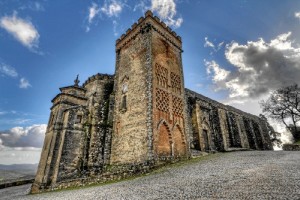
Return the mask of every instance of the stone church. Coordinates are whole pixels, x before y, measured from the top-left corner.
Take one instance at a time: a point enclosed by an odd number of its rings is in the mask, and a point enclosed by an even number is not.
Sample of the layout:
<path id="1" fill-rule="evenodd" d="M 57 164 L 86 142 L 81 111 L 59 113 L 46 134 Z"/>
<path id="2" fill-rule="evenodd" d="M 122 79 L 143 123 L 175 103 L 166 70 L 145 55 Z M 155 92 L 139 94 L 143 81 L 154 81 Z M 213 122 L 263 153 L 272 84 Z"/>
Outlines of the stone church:
<path id="1" fill-rule="evenodd" d="M 94 183 L 123 178 L 137 174 L 144 173 L 167 162 L 190 158 L 193 153 L 201 152 L 228 151 L 234 149 L 273 150 L 268 133 L 266 122 L 258 117 L 218 102 L 185 88 L 181 55 L 183 51 L 181 38 L 163 22 L 149 11 L 143 16 L 116 41 L 116 62 L 115 75 L 97 74 L 89 78 L 80 86 L 78 76 L 73 85 L 60 88 L 60 92 L 52 101 L 51 111 L 40 161 L 36 177 L 31 189 L 32 193 L 66 187 Z"/>

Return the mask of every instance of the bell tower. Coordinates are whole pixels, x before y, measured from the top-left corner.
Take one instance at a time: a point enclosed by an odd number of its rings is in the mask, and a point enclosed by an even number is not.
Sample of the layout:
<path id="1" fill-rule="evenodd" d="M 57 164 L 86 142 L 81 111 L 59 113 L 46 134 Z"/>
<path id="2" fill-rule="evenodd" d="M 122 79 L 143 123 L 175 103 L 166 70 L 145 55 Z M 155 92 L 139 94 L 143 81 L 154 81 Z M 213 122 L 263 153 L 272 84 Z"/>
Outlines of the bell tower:
<path id="1" fill-rule="evenodd" d="M 141 163 L 153 160 L 161 160 L 172 159 L 180 157 L 185 157 L 189 155 L 187 138 L 185 128 L 185 118 L 186 120 L 184 97 L 184 85 L 181 55 L 182 51 L 182 45 L 181 38 L 157 17 L 153 15 L 151 11 L 147 11 L 144 18 L 142 17 L 116 41 L 116 66 L 114 92 L 115 92 L 115 101 L 113 131 L 111 157 L 111 164 Z"/>

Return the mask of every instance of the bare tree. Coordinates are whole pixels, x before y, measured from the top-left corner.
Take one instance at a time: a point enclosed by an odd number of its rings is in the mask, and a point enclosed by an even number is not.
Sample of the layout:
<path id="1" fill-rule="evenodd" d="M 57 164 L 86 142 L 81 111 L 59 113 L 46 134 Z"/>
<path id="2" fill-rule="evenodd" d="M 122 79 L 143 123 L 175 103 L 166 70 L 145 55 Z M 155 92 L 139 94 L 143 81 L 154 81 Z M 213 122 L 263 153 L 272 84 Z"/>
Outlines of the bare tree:
<path id="1" fill-rule="evenodd" d="M 297 125 L 300 120 L 300 89 L 297 84 L 285 87 L 275 90 L 266 101 L 263 101 L 260 103 L 264 113 L 269 117 L 278 121 L 281 121 L 286 127 L 293 135 L 295 139 L 299 139 L 299 133 L 297 130 Z"/>

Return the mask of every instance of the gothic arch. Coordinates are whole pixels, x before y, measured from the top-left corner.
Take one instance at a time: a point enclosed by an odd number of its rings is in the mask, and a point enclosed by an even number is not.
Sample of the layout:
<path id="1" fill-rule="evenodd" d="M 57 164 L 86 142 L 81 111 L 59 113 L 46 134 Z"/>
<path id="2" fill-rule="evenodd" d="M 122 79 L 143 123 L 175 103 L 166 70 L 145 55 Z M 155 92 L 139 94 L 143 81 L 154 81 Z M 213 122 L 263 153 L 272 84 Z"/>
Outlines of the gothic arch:
<path id="1" fill-rule="evenodd" d="M 186 146 L 185 137 L 181 128 L 178 124 L 175 124 L 175 125 L 172 130 L 173 136 L 173 140 L 174 146 L 173 144 L 174 150 L 174 156 L 176 157 L 180 157 L 186 155 Z"/>
<path id="2" fill-rule="evenodd" d="M 172 155 L 172 138 L 170 130 L 168 123 L 164 120 L 162 120 L 158 123 L 157 130 L 157 134 L 156 138 L 154 142 L 155 150 L 156 155 L 159 157 L 168 157 Z"/>
<path id="3" fill-rule="evenodd" d="M 169 133 L 171 130 L 169 126 L 169 125 L 166 120 L 162 119 L 161 119 L 157 125 L 157 131 L 163 123 L 164 124 L 167 126 L 167 127 L 169 131 Z M 170 134 L 170 138 L 171 136 L 171 132 Z"/>
<path id="4" fill-rule="evenodd" d="M 200 137 L 202 141 L 199 142 L 202 143 L 201 148 L 202 149 L 206 151 L 209 151 L 211 146 L 210 144 L 211 138 L 211 131 L 208 121 L 207 123 L 207 119 L 204 117 L 202 121 L 202 128 L 201 137 Z"/>

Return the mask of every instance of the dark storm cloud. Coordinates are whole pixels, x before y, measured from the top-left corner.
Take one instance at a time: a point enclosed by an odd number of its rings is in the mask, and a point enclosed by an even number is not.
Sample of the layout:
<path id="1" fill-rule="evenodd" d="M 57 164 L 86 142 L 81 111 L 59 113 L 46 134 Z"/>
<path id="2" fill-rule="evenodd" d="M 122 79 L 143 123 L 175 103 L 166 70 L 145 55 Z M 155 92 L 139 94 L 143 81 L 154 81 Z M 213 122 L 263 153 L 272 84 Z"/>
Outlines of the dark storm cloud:
<path id="1" fill-rule="evenodd" d="M 273 90 L 283 86 L 290 85 L 296 83 L 300 84 L 300 50 L 292 40 L 290 40 L 291 32 L 280 35 L 268 43 L 261 39 L 255 42 L 251 41 L 244 45 L 233 42 L 226 46 L 225 54 L 226 58 L 236 69 L 229 73 L 225 80 L 215 82 L 215 84 L 229 90 L 229 97 L 232 99 L 241 99 L 258 98 L 266 94 L 271 90 Z M 218 76 L 216 72 L 214 76 Z"/>

